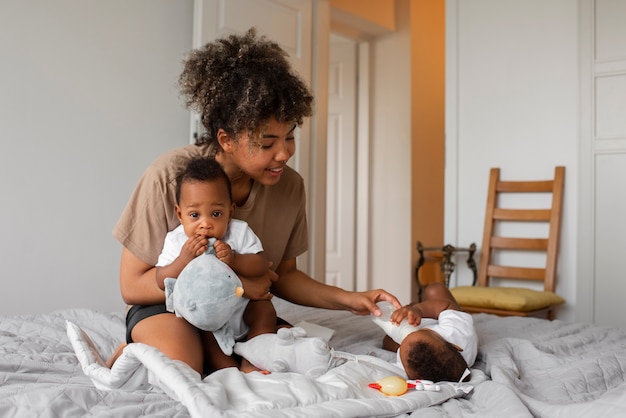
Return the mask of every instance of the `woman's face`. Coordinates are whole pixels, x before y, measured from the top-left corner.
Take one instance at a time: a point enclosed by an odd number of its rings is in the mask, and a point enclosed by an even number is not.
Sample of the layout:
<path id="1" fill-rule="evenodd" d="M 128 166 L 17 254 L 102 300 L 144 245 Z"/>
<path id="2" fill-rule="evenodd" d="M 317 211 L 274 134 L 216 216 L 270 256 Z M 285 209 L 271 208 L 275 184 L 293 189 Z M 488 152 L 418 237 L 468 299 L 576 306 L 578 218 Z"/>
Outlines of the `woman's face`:
<path id="1" fill-rule="evenodd" d="M 295 131 L 296 125 L 292 123 L 281 123 L 271 118 L 259 138 L 250 138 L 247 133 L 243 133 L 238 140 L 232 142 L 231 158 L 233 163 L 242 171 L 254 180 L 264 185 L 274 185 L 279 181 L 287 161 L 295 154 Z"/>

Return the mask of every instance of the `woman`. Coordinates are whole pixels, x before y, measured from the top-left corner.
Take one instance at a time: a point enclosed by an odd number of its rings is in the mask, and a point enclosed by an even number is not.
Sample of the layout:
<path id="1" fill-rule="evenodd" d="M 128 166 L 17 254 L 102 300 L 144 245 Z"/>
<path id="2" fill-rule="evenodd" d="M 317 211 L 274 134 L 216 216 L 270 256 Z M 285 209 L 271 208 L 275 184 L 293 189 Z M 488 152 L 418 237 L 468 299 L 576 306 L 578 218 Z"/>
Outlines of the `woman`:
<path id="1" fill-rule="evenodd" d="M 241 277 L 246 297 L 255 300 L 270 300 L 273 294 L 297 304 L 323 308 L 348 310 L 359 315 L 371 314 L 380 315 L 376 302 L 385 300 L 399 307 L 398 299 L 383 290 L 351 292 L 315 281 L 297 268 L 296 257 L 306 251 L 308 243 L 304 184 L 299 174 L 285 164 L 295 152 L 294 130 L 312 113 L 313 98 L 304 82 L 291 69 L 286 53 L 275 43 L 257 35 L 253 28 L 243 35 L 233 35 L 212 42 L 189 55 L 179 80 L 181 94 L 185 97 L 187 106 L 199 113 L 206 132 L 192 145 L 172 151 L 158 158 L 145 172 L 113 232 L 115 236 L 123 245 L 120 274 L 121 293 L 125 302 L 133 306 L 127 314 L 127 342 L 142 342 L 158 348 L 170 358 L 184 361 L 200 373 L 214 370 L 209 349 L 214 335 L 199 330 L 164 309 L 164 291 L 157 286 L 154 266 L 161 251 L 165 234 L 179 224 L 174 210 L 176 178 L 188 161 L 194 157 L 207 156 L 219 162 L 231 181 L 233 198 L 236 208 L 234 217 L 247 222 L 260 239 L 270 262 L 266 273 L 259 277 Z M 197 254 L 204 252 L 208 243 L 206 237 L 198 236 L 196 240 Z"/>

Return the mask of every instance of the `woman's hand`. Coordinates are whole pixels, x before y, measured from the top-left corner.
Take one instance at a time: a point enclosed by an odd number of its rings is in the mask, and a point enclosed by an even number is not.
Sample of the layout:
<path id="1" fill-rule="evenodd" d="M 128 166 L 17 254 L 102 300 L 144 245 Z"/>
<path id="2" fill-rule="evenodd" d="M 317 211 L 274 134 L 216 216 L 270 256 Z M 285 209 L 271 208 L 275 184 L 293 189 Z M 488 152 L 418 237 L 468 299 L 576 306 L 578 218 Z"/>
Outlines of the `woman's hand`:
<path id="1" fill-rule="evenodd" d="M 271 287 L 274 282 L 278 280 L 278 275 L 274 271 L 270 269 L 272 263 L 269 263 L 266 273 L 260 276 L 254 277 L 244 277 L 240 276 L 244 290 L 244 296 L 252 300 L 269 300 L 274 296 L 271 292 Z"/>
<path id="2" fill-rule="evenodd" d="M 382 289 L 375 289 L 362 292 L 350 292 L 348 303 L 349 310 L 353 313 L 359 315 L 366 315 L 371 314 L 375 316 L 380 316 L 382 313 L 380 309 L 376 304 L 378 302 L 385 301 L 390 303 L 398 309 L 402 307 L 400 303 L 396 297 Z"/>

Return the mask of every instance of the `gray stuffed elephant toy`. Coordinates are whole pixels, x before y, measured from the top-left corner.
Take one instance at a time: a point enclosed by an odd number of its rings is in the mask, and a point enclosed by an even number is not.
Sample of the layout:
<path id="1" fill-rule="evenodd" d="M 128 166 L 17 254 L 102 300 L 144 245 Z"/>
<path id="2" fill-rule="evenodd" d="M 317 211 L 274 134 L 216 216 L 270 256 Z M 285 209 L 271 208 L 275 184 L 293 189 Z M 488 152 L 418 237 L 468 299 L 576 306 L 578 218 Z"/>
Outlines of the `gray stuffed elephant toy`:
<path id="1" fill-rule="evenodd" d="M 191 261 L 182 271 L 177 279 L 165 278 L 165 284 L 166 306 L 167 310 L 186 320 L 197 328 L 223 335 L 227 344 L 221 348 L 229 355 L 235 342 L 233 332 L 228 325 L 228 321 L 233 315 L 243 293 L 243 289 L 241 281 L 230 267 L 215 256 L 212 243 L 210 241 L 209 250 Z"/>

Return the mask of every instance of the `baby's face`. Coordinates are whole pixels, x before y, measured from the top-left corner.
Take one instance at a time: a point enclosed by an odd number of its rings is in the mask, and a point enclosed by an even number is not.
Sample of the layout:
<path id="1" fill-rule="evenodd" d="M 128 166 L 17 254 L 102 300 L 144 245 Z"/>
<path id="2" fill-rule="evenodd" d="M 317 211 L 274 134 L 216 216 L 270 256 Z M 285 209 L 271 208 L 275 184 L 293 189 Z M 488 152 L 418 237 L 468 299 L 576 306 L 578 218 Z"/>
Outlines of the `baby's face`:
<path id="1" fill-rule="evenodd" d="M 180 199 L 177 211 L 179 218 L 188 237 L 199 235 L 208 238 L 214 238 L 221 239 L 224 235 L 228 227 L 229 220 L 231 219 L 233 208 L 228 193 L 227 185 L 221 179 L 213 181 L 191 181 L 183 183 L 181 187 Z"/>

